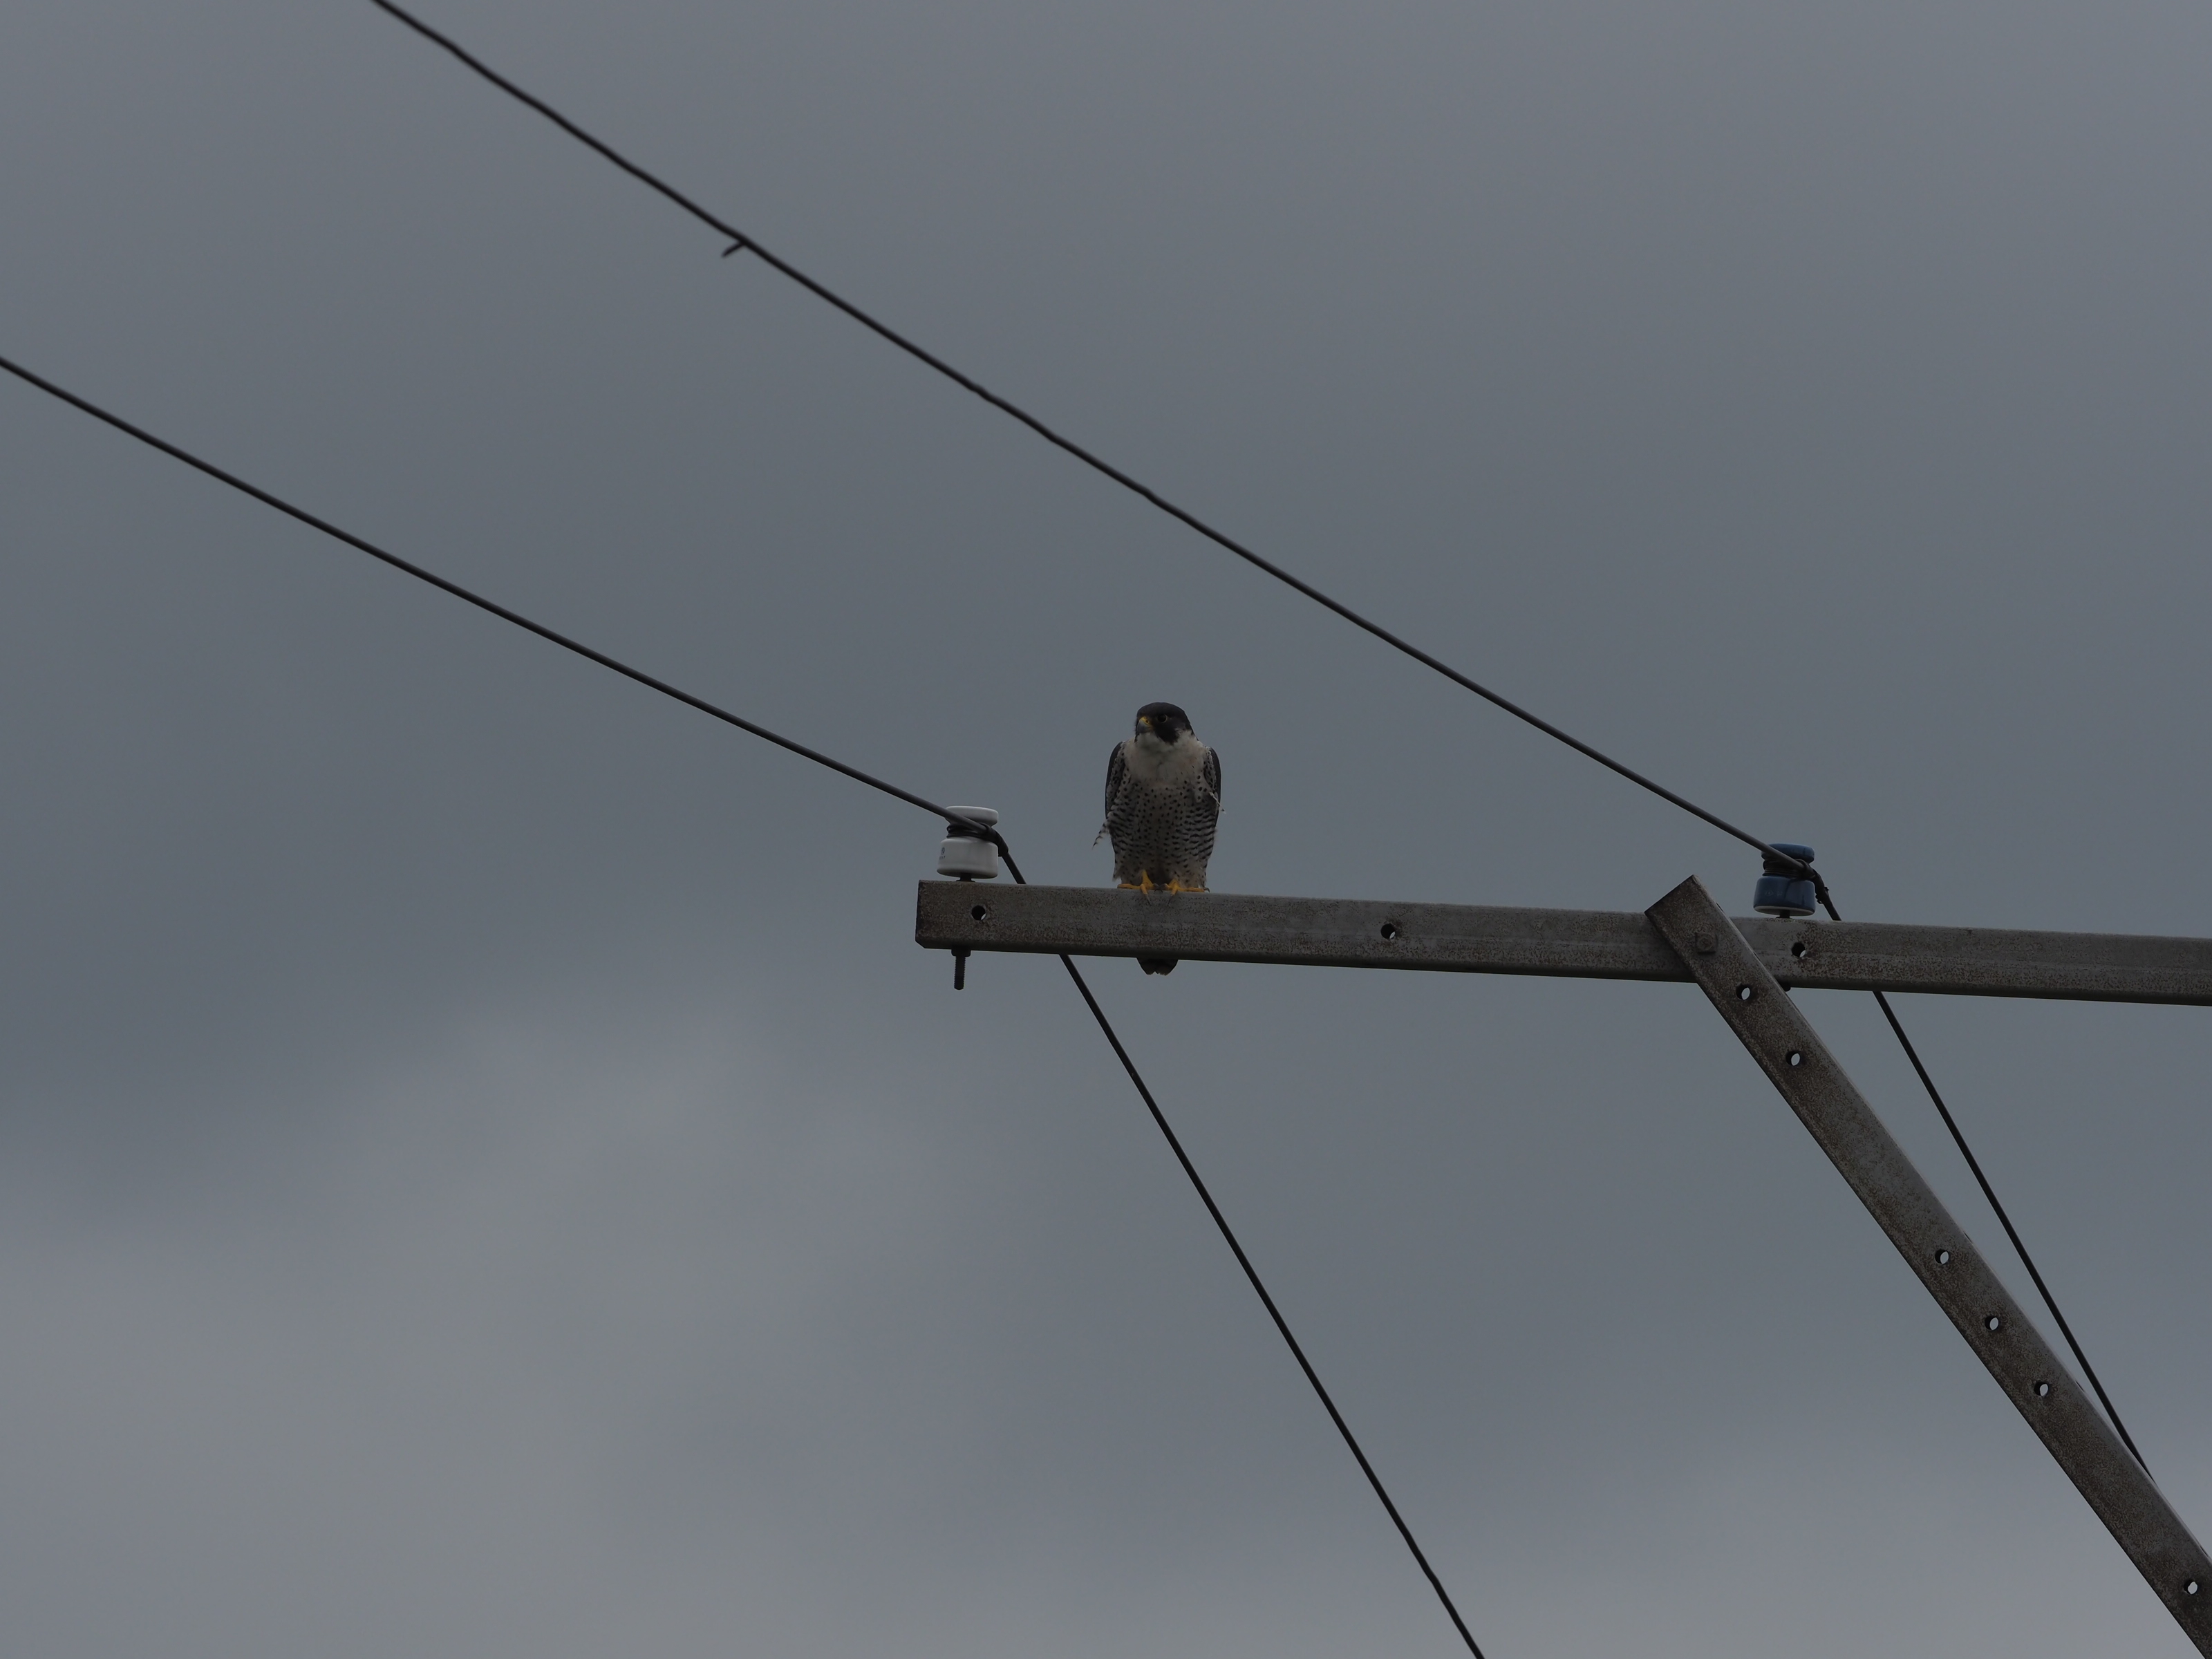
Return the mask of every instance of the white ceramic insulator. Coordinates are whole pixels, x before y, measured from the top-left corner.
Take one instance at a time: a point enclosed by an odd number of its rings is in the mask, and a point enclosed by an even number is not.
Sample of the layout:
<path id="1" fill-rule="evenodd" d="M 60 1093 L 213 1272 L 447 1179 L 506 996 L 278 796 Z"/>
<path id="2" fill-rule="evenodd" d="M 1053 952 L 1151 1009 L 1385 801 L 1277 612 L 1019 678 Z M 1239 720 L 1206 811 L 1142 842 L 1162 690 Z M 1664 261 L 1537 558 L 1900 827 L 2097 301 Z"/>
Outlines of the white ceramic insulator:
<path id="1" fill-rule="evenodd" d="M 942 842 L 938 866 L 938 874 L 954 878 L 994 879 L 1000 873 L 998 849 L 994 843 L 970 836 L 950 836 Z M 957 805 L 951 810 L 962 817 L 995 827 L 999 816 L 994 809 Z"/>

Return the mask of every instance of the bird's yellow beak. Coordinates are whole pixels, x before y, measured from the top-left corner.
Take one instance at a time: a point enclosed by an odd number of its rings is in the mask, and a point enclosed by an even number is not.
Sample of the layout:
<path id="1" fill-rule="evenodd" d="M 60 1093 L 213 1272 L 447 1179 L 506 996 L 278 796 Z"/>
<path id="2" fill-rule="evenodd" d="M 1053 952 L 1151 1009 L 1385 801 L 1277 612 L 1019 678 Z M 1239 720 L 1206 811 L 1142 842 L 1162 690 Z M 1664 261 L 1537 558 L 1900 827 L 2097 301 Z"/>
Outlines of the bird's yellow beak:
<path id="1" fill-rule="evenodd" d="M 1153 725 L 1152 718 L 1148 716 L 1139 716 L 1139 724 L 1149 728 Z"/>

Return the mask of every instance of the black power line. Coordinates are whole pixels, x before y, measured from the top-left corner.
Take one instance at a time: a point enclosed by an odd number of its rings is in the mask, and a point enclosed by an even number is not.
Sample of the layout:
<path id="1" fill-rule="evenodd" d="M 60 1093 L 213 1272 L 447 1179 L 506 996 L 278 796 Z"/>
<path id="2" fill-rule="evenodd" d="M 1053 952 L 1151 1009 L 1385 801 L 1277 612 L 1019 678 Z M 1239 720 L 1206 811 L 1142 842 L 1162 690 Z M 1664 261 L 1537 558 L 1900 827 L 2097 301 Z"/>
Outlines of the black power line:
<path id="1" fill-rule="evenodd" d="M 1802 861 L 1611 757 L 1469 677 L 1248 547 L 985 386 L 786 260 L 495 70 L 447 35 L 389 0 L 372 3 L 450 54 L 465 66 L 731 241 L 723 256 L 749 251 L 768 265 L 965 390 L 1028 428 L 1048 441 L 1240 558 L 1427 667 L 1630 781 L 1754 848 L 1782 868 L 1798 871 L 1814 882 L 1820 901 L 1835 915 L 1825 882 L 1809 862 Z M 2035 1266 L 1886 1000 L 1876 994 L 1889 1023 L 2067 1340 L 2131 1452 L 2135 1449 Z"/>
<path id="2" fill-rule="evenodd" d="M 1017 884 L 1028 884 L 1002 836 L 994 829 L 744 718 L 558 632 L 353 534 L 198 457 L 6 358 L 0 356 L 0 369 L 218 481 L 377 560 L 674 700 L 988 839 L 999 848 Z M 1451 1598 L 1298 1341 L 1072 957 L 1063 953 L 1059 958 L 1295 1359 L 1474 1659 L 1485 1659 Z"/>
<path id="3" fill-rule="evenodd" d="M 977 835 L 998 842 L 996 832 L 918 795 L 749 720 L 546 626 L 373 544 L 174 445 L 8 359 L 0 356 L 1 369 L 185 464 L 386 564 L 595 663 L 728 724 L 950 822 L 957 821 Z"/>
<path id="4" fill-rule="evenodd" d="M 1884 994 L 1877 991 L 1875 999 L 1988 1202 L 2124 1443 L 2148 1474 L 2148 1467 L 2005 1209 Z"/>
<path id="5" fill-rule="evenodd" d="M 1794 870 L 1810 875 L 1812 867 L 1607 755 L 1480 683 L 1252 550 L 969 376 L 783 258 L 493 69 L 449 37 L 389 0 L 372 3 L 441 48 L 483 78 L 534 111 L 729 240 L 725 256 L 744 250 L 965 390 L 1007 415 L 1060 449 L 1240 558 L 1463 688 L 1637 785 Z"/>
<path id="6" fill-rule="evenodd" d="M 2148 1467 L 2012 1221 L 1886 994 L 1878 989 L 1871 994 L 1943 1123 L 2123 1443 L 2148 1474 Z M 1832 920 L 1843 921 L 1824 881 L 1819 884 L 1818 899 Z"/>
<path id="7" fill-rule="evenodd" d="M 1875 1000 L 1983 1193 L 2003 1229 L 2124 1444 L 2148 1474 L 2148 1466 L 2027 1250 L 2026 1246 L 1884 994 L 1875 992 Z"/>
<path id="8" fill-rule="evenodd" d="M 1192 1162 L 1069 956 L 1060 955 L 1061 960 L 1164 1135 L 1286 1344 L 1435 1592 L 1470 1653 L 1481 1659 L 1481 1651 L 1446 1589 L 1303 1350 Z"/>

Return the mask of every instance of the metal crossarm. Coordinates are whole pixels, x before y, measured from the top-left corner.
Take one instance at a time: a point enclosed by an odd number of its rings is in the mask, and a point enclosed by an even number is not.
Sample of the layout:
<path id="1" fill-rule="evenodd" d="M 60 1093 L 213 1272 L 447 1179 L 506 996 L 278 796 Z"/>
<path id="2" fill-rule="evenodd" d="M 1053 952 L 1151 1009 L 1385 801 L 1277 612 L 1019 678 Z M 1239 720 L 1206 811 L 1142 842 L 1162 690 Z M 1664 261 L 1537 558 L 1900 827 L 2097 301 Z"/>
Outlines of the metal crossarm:
<path id="1" fill-rule="evenodd" d="M 918 890 L 915 940 L 926 948 L 1683 981 L 1692 977 L 1650 921 L 1638 913 L 1216 894 L 1148 894 L 1112 889 L 1031 886 L 1008 890 L 966 882 L 922 882 Z M 2212 939 L 1857 922 L 1755 919 L 1735 922 L 1767 973 L 1789 988 L 1897 991 L 2212 1006 Z"/>
<path id="2" fill-rule="evenodd" d="M 2212 1559 L 2180 1520 L 2082 1389 L 2033 1327 L 1829 1052 L 1753 945 L 1693 877 L 1647 912 L 1653 925 L 1867 1207 L 1900 1254 L 2199 1650 L 2212 1656 Z"/>

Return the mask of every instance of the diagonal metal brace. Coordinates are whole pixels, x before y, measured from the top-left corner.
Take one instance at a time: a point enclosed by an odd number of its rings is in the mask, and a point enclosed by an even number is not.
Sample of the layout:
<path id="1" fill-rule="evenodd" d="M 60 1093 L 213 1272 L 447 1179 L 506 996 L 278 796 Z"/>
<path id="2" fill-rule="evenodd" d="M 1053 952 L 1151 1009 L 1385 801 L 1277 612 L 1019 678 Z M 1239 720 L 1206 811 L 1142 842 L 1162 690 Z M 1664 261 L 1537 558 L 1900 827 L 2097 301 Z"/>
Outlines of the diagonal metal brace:
<path id="1" fill-rule="evenodd" d="M 1645 913 L 2075 1486 L 2201 1653 L 2212 1657 L 2212 1560 L 2026 1316 L 1746 939 L 1699 881 L 1692 877 Z"/>

